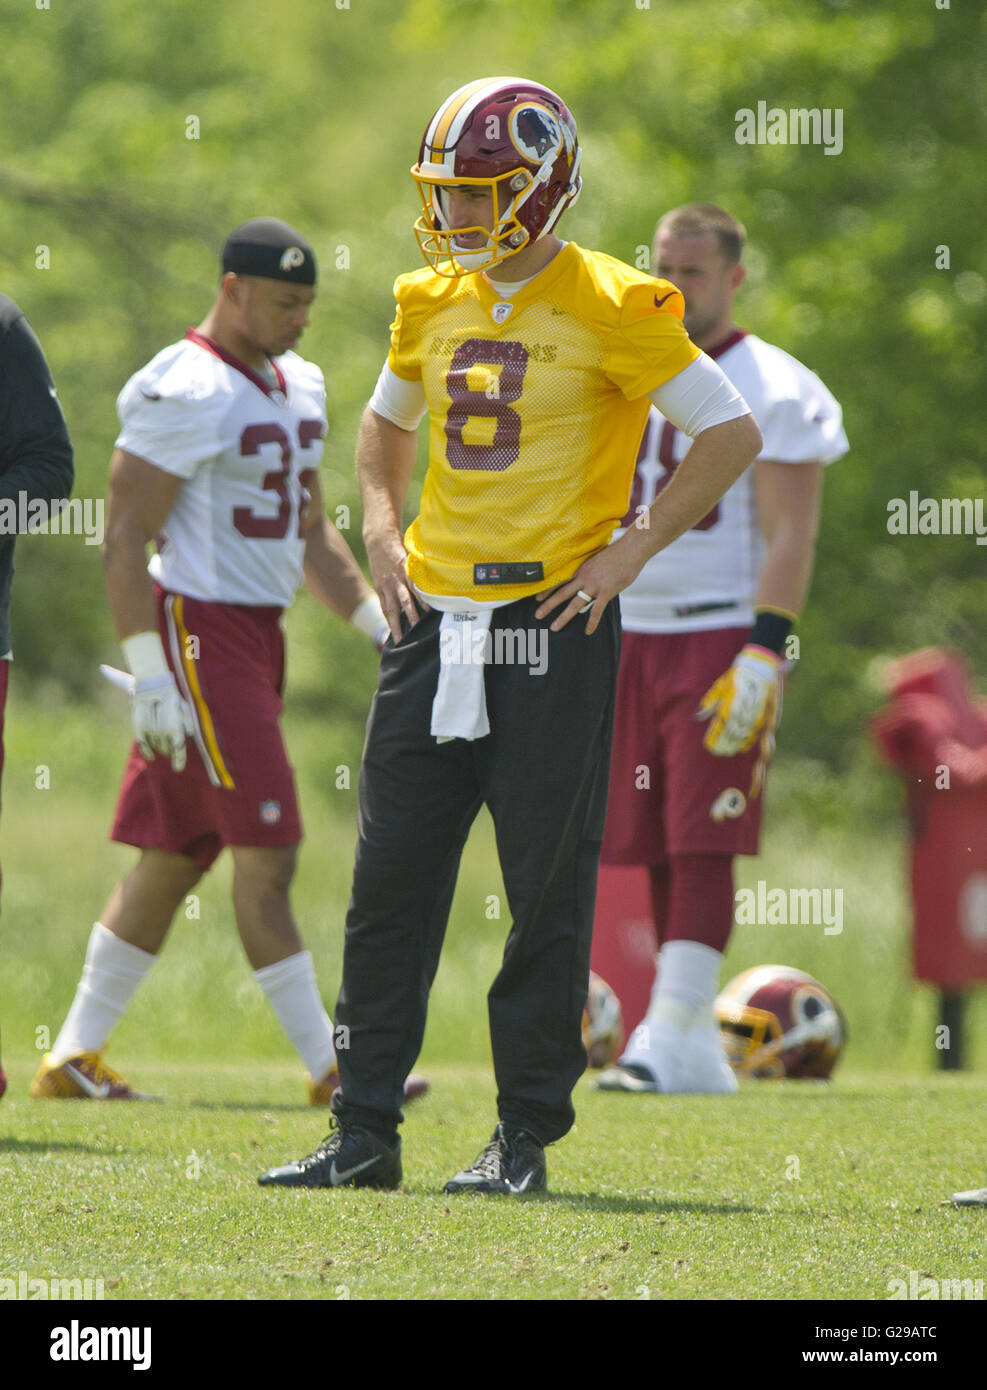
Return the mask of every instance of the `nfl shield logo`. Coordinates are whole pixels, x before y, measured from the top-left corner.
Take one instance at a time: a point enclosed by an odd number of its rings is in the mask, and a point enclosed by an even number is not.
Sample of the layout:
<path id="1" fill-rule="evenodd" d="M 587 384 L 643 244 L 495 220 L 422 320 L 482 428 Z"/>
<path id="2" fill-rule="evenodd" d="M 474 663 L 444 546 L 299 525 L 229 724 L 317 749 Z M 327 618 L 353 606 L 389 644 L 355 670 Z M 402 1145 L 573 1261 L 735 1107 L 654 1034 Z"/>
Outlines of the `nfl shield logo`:
<path id="1" fill-rule="evenodd" d="M 482 582 L 486 580 L 487 574 L 486 566 L 476 566 L 475 578 L 475 582 Z"/>
<path id="2" fill-rule="evenodd" d="M 280 802 L 276 800 L 267 800 L 260 803 L 260 808 L 259 812 L 261 822 L 266 825 L 271 826 L 278 824 L 281 819 L 281 809 Z"/>
<path id="3" fill-rule="evenodd" d="M 492 317 L 495 323 L 499 325 L 503 324 L 512 312 L 513 304 L 508 302 L 497 302 L 492 309 Z"/>

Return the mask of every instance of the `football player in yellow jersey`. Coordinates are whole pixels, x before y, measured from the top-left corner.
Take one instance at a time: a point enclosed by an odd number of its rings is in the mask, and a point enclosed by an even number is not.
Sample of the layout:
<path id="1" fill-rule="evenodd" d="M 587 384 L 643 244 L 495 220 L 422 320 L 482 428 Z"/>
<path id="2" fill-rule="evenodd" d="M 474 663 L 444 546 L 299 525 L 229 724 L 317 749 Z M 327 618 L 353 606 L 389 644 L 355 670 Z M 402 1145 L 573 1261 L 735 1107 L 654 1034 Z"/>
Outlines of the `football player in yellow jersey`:
<path id="1" fill-rule="evenodd" d="M 760 434 L 743 399 L 682 327 L 683 297 L 672 285 L 559 238 L 554 228 L 581 188 L 575 120 L 556 93 L 521 78 L 494 78 L 468 83 L 444 102 L 429 123 L 413 173 L 424 207 L 414 230 L 428 267 L 398 279 L 390 352 L 361 425 L 357 461 L 364 502 L 364 533 L 372 574 L 392 634 L 384 651 L 360 777 L 360 828 L 336 1022 L 347 1029 L 350 1046 L 339 1053 L 343 1092 L 332 1102 L 338 1127 L 311 1155 L 262 1174 L 261 1185 L 398 1187 L 402 1083 L 418 1054 L 462 849 L 482 803 L 491 811 L 512 920 L 501 970 L 487 994 L 500 1119 L 490 1143 L 473 1165 L 450 1179 L 447 1192 L 524 1193 L 546 1187 L 544 1149 L 573 1125 L 572 1089 L 586 1066 L 580 1025 L 587 991 L 596 876 L 604 818 L 620 631 L 617 596 L 650 557 L 696 523 L 750 463 L 760 448 Z M 626 510 L 638 446 L 651 402 L 695 440 L 688 459 L 645 517 L 612 546 L 607 541 Z M 401 519 L 415 460 L 418 424 L 429 413 L 430 457 L 419 513 L 405 532 Z"/>

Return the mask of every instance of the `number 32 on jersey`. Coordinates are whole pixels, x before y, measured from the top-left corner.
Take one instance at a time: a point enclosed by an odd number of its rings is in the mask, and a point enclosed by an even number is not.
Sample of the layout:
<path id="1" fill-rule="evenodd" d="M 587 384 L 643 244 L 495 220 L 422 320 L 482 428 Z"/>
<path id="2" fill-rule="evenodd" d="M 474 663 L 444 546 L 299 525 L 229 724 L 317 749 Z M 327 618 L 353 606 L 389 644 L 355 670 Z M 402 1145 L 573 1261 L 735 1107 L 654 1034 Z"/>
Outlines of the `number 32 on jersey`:
<path id="1" fill-rule="evenodd" d="M 233 507 L 233 524 L 238 532 L 248 538 L 283 540 L 292 528 L 292 513 L 295 509 L 288 487 L 293 452 L 291 440 L 280 424 L 272 423 L 249 425 L 240 435 L 240 454 L 244 457 L 257 456 L 264 444 L 277 444 L 281 450 L 281 467 L 265 474 L 260 485 L 263 490 L 272 492 L 278 499 L 277 512 L 272 516 L 259 516 L 248 506 Z M 308 485 L 316 474 L 316 469 L 304 468 L 298 471 L 299 491 L 295 535 L 304 538 L 307 505 L 309 498 Z M 313 442 L 323 438 L 324 426 L 321 420 L 301 420 L 298 424 L 298 446 L 300 450 L 309 449 Z"/>

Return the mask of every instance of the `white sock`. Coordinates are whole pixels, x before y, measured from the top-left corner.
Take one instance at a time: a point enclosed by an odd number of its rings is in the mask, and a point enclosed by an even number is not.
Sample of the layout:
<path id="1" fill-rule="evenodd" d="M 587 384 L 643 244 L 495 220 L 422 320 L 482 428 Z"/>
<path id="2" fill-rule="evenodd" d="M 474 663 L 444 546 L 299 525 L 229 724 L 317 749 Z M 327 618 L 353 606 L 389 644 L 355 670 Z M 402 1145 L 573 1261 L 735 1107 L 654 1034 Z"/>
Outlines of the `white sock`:
<path id="1" fill-rule="evenodd" d="M 139 985 L 155 961 L 155 956 L 119 938 L 97 921 L 90 935 L 84 967 L 71 1008 L 51 1050 L 52 1061 L 59 1064 L 81 1053 L 101 1050 Z"/>
<path id="2" fill-rule="evenodd" d="M 312 1079 L 319 1082 L 335 1063 L 336 1057 L 333 1044 L 332 1025 L 319 994 L 312 957 L 309 951 L 305 950 L 254 972 L 254 977 L 264 992 L 288 1037 L 298 1052 Z"/>
<path id="3" fill-rule="evenodd" d="M 659 958 L 659 973 L 646 1018 L 651 1023 L 666 1022 L 682 1030 L 712 1018 L 711 1009 L 718 990 L 722 953 L 702 943 L 678 939 L 664 943 Z"/>

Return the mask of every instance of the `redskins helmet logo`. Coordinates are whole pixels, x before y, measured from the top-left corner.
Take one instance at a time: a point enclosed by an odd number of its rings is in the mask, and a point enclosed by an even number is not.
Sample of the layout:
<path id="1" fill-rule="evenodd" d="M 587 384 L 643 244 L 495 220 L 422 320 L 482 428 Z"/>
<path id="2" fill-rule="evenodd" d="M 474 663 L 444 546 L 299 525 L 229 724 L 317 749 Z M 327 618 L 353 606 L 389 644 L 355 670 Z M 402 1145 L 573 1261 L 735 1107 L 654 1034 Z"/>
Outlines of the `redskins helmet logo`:
<path id="1" fill-rule="evenodd" d="M 279 267 L 282 271 L 289 271 L 300 267 L 305 264 L 305 254 L 299 247 L 293 246 L 286 249 L 280 258 Z"/>
<path id="2" fill-rule="evenodd" d="M 511 113 L 509 129 L 512 142 L 525 159 L 534 164 L 540 164 L 547 159 L 554 159 L 562 149 L 563 139 L 561 127 L 553 114 L 544 106 L 525 105 L 517 108 Z"/>
<path id="3" fill-rule="evenodd" d="M 716 822 L 738 818 L 744 814 L 747 803 L 744 795 L 738 788 L 732 787 L 721 792 L 712 805 L 709 813 L 711 818 Z"/>

